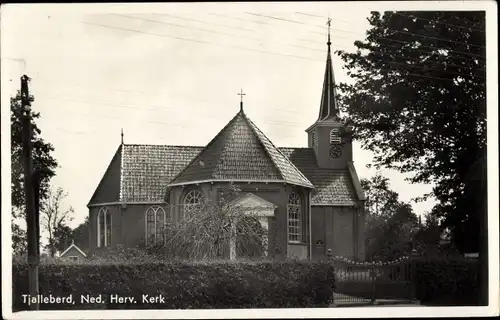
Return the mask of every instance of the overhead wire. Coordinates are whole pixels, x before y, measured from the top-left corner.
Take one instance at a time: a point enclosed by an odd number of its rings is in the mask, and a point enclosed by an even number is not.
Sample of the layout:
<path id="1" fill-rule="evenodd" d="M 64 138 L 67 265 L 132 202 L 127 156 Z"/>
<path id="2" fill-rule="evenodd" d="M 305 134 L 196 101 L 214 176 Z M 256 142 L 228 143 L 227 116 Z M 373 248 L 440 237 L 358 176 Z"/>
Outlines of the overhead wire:
<path id="1" fill-rule="evenodd" d="M 167 16 L 172 18 L 186 21 L 190 21 L 207 24 L 216 26 L 220 26 L 232 28 L 251 32 L 255 32 L 255 30 L 253 30 L 236 26 L 234 26 L 223 24 L 211 22 L 203 21 L 197 19 L 181 17 L 180 16 L 166 13 L 152 13 L 155 15 L 163 16 Z"/>
<path id="2" fill-rule="evenodd" d="M 115 29 L 121 29 L 127 31 L 135 32 L 167 37 L 172 38 L 191 41 L 202 43 L 211 44 L 222 46 L 226 46 L 228 45 L 222 45 L 209 42 L 190 39 L 186 38 L 170 36 L 166 35 L 140 31 L 132 29 L 122 28 L 103 25 L 85 22 L 83 22 L 93 25 L 110 28 Z M 270 54 L 287 56 L 299 58 L 308 60 L 321 61 L 319 60 L 310 59 L 299 56 L 284 54 L 252 49 L 233 46 L 228 46 L 229 47 L 246 50 L 253 51 Z M 453 81 L 455 79 L 449 79 L 438 77 L 426 75 L 421 75 L 413 73 L 405 73 L 408 75 L 416 76 L 420 76 L 426 78 L 430 78 L 438 80 Z M 448 73 L 452 73 L 444 70 L 434 70 L 439 72 Z M 408 67 L 421 68 L 426 68 L 422 67 L 412 66 L 408 65 Z M 471 75 L 460 74 L 466 77 Z"/>
<path id="3" fill-rule="evenodd" d="M 324 28 L 324 27 L 317 25 L 311 24 L 296 20 L 287 19 L 266 15 L 254 13 L 246 12 L 246 14 L 258 16 L 263 17 L 269 19 L 282 20 L 280 21 L 288 22 L 305 25 L 309 25 Z M 460 51 L 452 50 L 448 50 L 451 52 L 458 53 L 466 55 L 473 56 L 479 59 L 483 57 L 482 56 Z M 384 37 L 376 37 L 379 39 L 383 39 L 401 43 L 405 43 L 412 44 L 413 42 L 398 40 L 390 38 Z M 243 36 L 231 34 L 225 34 L 229 35 L 241 38 L 241 37 L 250 39 L 258 41 L 261 41 L 261 39 Z M 364 35 L 363 33 L 349 31 L 341 29 L 331 29 L 349 33 Z M 147 21 L 155 22 L 160 23 L 166 23 L 147 19 L 134 17 L 135 18 Z M 206 23 L 208 22 L 200 20 L 192 19 L 186 19 L 191 20 L 201 23 Z M 303 47 L 305 49 L 315 51 L 319 51 L 319 49 Z M 180 19 L 184 19 L 186 18 L 172 15 L 168 15 Z M 340 48 L 344 47 L 337 44 L 334 44 L 335 47 Z M 419 47 L 425 47 L 435 49 L 434 47 L 426 46 L 422 45 Z M 219 24 L 226 27 L 233 28 L 233 26 Z M 323 33 L 317 32 L 310 32 L 316 34 L 324 35 Z M 214 32 L 214 31 L 203 29 L 199 29 L 203 31 Z M 321 43 L 315 41 L 303 40 L 308 42 Z M 427 37 L 424 35 L 414 34 L 418 36 Z M 288 46 L 299 47 L 301 46 L 295 45 L 290 45 Z M 221 15 L 225 17 L 231 18 L 232 17 L 225 15 Z M 401 32 L 398 30 L 390 29 L 396 32 Z M 240 19 L 246 21 L 250 21 L 252 20 Z M 468 59 L 465 57 L 461 57 L 459 58 Z M 446 41 L 447 39 L 439 38 Z M 348 38 L 346 37 L 339 37 L 342 38 Z M 463 44 L 465 43 L 459 42 Z"/>
<path id="4" fill-rule="evenodd" d="M 376 59 L 378 60 L 395 65 L 400 65 L 420 69 L 430 70 L 453 74 L 457 75 L 461 75 L 466 77 L 470 75 L 468 75 L 463 73 L 438 69 L 433 69 L 426 66 L 419 66 L 411 65 L 400 62 L 392 61 L 388 61 L 381 59 Z M 246 14 L 258 16 L 266 18 L 281 20 L 286 22 L 290 22 L 294 23 L 307 25 L 307 23 L 295 20 L 286 19 L 282 19 L 282 18 L 254 13 L 245 12 Z M 314 48 L 310 48 L 296 45 L 290 45 L 292 46 L 309 50 L 318 51 L 324 52 L 324 50 Z M 450 64 L 446 64 L 446 66 L 450 66 L 463 67 L 463 66 L 454 65 Z M 443 65 L 441 64 L 434 64 L 432 65 Z M 427 53 L 426 51 L 420 50 L 422 51 Z M 479 77 L 483 79 L 485 78 Z M 385 38 L 388 39 L 390 38 Z"/>
<path id="5" fill-rule="evenodd" d="M 64 100 L 77 102 L 86 104 L 95 105 L 108 106 L 118 108 L 134 109 L 135 110 L 146 111 L 163 112 L 170 111 L 173 109 L 171 108 L 153 109 L 135 105 L 130 105 L 114 103 L 107 101 L 91 100 L 87 100 L 77 99 L 74 97 L 52 96 L 46 96 L 45 99 L 56 100 Z M 271 124 L 275 124 L 280 126 L 289 127 L 301 127 L 294 122 L 278 121 L 267 120 L 264 118 L 260 122 Z M 139 122 L 148 122 L 169 125 L 176 124 L 174 125 L 179 126 L 177 123 L 173 122 L 151 121 L 139 120 L 133 120 Z M 295 113 L 295 111 L 286 110 L 282 109 L 273 109 L 276 111 L 283 111 L 291 113 Z M 220 117 L 214 116 L 204 116 L 204 118 L 213 119 L 220 119 Z M 92 114 L 82 114 L 85 115 L 90 115 Z M 107 115 L 102 117 L 108 117 Z M 113 119 L 119 119 L 118 117 Z M 95 116 L 94 112 L 93 116 Z M 101 115 L 98 116 L 101 117 Z"/>
<path id="6" fill-rule="evenodd" d="M 486 46 L 472 45 L 463 42 L 453 41 L 455 40 L 433 37 L 414 33 L 388 28 L 386 29 L 396 32 L 405 34 L 409 34 L 431 39 L 445 41 L 452 43 L 456 43 L 483 48 Z M 265 17 L 269 19 L 273 19 L 291 23 L 298 23 L 306 25 L 311 25 L 310 24 L 303 22 L 295 20 L 288 19 L 284 19 L 277 17 L 266 15 L 257 14 L 260 16 Z M 450 50 L 449 51 L 477 57 L 482 58 L 482 56 L 464 52 L 460 51 Z M 354 32 L 341 29 L 337 29 L 338 31 L 345 32 L 362 35 L 366 36 L 367 35 L 359 32 Z M 398 41 L 392 38 L 382 37 L 376 37 L 379 38 L 386 39 L 394 41 Z M 315 25 L 311 26 L 315 26 L 319 27 L 321 26 Z M 255 14 L 253 13 L 246 13 L 249 14 Z M 404 41 L 408 43 L 412 42 Z M 421 46 L 424 47 L 429 47 L 427 46 Z"/>
<path id="7" fill-rule="evenodd" d="M 436 24 L 440 24 L 450 26 L 456 28 L 460 28 L 467 29 L 473 31 L 484 33 L 485 33 L 485 30 L 482 30 L 469 27 L 456 25 L 454 24 L 446 23 L 431 19 L 429 19 L 413 15 L 408 15 L 402 14 L 399 12 L 393 12 L 393 14 L 409 18 L 425 20 Z"/>
<path id="8" fill-rule="evenodd" d="M 445 25 L 456 28 L 461 28 L 484 33 L 486 32 L 483 30 L 473 28 L 469 27 L 456 25 L 454 24 L 446 23 L 439 21 L 425 18 L 413 15 L 407 15 L 400 13 L 401 11 L 397 12 L 390 12 L 393 14 L 409 18 L 414 18 L 424 20 L 435 23 L 436 24 L 440 24 Z M 301 15 L 302 15 L 314 17 L 323 19 L 327 19 L 327 17 L 319 15 L 309 13 L 301 12 L 294 12 Z M 351 21 L 342 20 L 336 17 L 332 18 L 333 20 L 338 21 L 349 23 L 351 23 Z M 406 12 L 410 12 L 408 11 L 403 11 Z"/>
<path id="9" fill-rule="evenodd" d="M 176 36 L 168 35 L 157 33 L 143 31 L 121 27 L 112 26 L 106 25 L 85 21 L 81 21 L 82 23 L 95 26 L 111 29 L 120 30 L 141 34 L 147 34 L 161 37 L 193 42 L 202 44 L 215 45 L 213 46 L 225 47 L 254 52 L 272 55 L 291 57 L 299 59 L 319 62 L 323 62 L 322 60 L 309 58 L 301 56 L 294 55 L 255 49 L 245 47 L 241 47 L 233 45 L 227 45 L 215 43 L 207 41 L 193 39 Z"/>
<path id="10" fill-rule="evenodd" d="M 144 21 L 154 23 L 166 25 L 169 25 L 181 28 L 183 28 L 205 32 L 224 35 L 233 37 L 250 39 L 260 41 L 261 39 L 253 37 L 250 37 L 242 35 L 228 33 L 212 30 L 187 26 L 168 22 L 149 19 L 141 17 L 132 16 L 121 14 L 112 14 L 115 16 Z"/>

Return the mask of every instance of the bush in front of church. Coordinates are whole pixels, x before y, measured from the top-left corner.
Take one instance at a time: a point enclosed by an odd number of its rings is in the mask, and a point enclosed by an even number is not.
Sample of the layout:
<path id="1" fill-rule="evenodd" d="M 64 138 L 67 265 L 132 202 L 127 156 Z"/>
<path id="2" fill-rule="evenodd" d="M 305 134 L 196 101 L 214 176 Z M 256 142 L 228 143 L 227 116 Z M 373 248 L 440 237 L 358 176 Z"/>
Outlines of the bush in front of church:
<path id="1" fill-rule="evenodd" d="M 324 262 L 300 261 L 245 261 L 171 262 L 152 261 L 145 263 L 117 261 L 112 262 L 90 261 L 81 262 L 55 262 L 41 264 L 39 269 L 40 279 L 40 294 L 64 297 L 73 294 L 75 305 L 60 304 L 40 305 L 40 310 L 79 309 L 201 309 L 228 308 L 326 307 L 332 302 L 334 281 L 334 271 L 332 265 Z M 23 304 L 21 295 L 28 292 L 27 263 L 15 263 L 13 267 L 13 311 L 27 310 L 29 305 Z M 81 295 L 103 296 L 104 303 L 81 303 Z M 112 303 L 111 299 L 113 295 L 123 297 L 133 297 L 137 303 Z M 143 303 L 142 298 L 143 293 L 152 297 L 163 297 L 154 303 Z"/>
<path id="2" fill-rule="evenodd" d="M 417 299 L 423 304 L 428 305 L 450 306 L 463 305 L 478 305 L 479 301 L 479 294 L 478 290 L 479 286 L 479 276 L 478 278 L 479 265 L 477 260 L 470 260 L 462 258 L 449 258 L 445 259 L 439 258 L 422 258 L 417 259 L 413 262 L 416 268 L 415 281 Z"/>

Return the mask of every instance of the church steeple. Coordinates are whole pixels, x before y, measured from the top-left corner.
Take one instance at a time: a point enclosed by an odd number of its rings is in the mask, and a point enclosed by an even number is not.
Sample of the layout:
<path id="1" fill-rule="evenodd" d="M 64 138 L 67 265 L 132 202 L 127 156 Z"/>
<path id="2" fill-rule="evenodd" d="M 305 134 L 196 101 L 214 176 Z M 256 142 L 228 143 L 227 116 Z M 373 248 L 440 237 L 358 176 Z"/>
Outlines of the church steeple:
<path id="1" fill-rule="evenodd" d="M 349 131 L 340 120 L 339 109 L 337 100 L 331 54 L 331 50 L 330 29 L 331 19 L 328 19 L 327 57 L 326 66 L 318 119 L 305 131 L 308 133 L 308 147 L 314 149 L 318 164 L 321 168 L 338 169 L 343 169 L 347 168 L 348 163 L 352 162 L 352 144 L 349 139 Z"/>
<path id="2" fill-rule="evenodd" d="M 331 20 L 329 17 L 327 24 L 328 26 L 328 39 L 327 43 L 328 49 L 327 56 L 326 67 L 323 86 L 322 93 L 319 116 L 317 122 L 330 119 L 336 120 L 338 116 L 338 111 L 336 97 L 335 82 L 332 64 L 331 53 L 330 28 Z"/>

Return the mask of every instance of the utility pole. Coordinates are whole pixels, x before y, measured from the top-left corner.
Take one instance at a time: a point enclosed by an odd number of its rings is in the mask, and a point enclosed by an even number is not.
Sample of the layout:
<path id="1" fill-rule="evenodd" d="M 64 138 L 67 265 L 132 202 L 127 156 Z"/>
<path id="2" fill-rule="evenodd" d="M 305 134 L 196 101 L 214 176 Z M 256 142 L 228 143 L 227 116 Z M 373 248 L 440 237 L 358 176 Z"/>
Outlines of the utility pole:
<path id="1" fill-rule="evenodd" d="M 21 103 L 23 114 L 22 118 L 23 128 L 23 145 L 24 177 L 25 201 L 26 208 L 28 259 L 28 267 L 29 295 L 35 298 L 33 300 L 38 301 L 39 288 L 38 273 L 39 257 L 38 240 L 38 231 L 39 227 L 35 205 L 35 199 L 34 176 L 32 160 L 32 146 L 31 107 L 31 103 L 34 99 L 30 96 L 28 83 L 30 78 L 24 74 L 21 78 Z M 30 304 L 31 310 L 39 310 L 38 302 Z"/>

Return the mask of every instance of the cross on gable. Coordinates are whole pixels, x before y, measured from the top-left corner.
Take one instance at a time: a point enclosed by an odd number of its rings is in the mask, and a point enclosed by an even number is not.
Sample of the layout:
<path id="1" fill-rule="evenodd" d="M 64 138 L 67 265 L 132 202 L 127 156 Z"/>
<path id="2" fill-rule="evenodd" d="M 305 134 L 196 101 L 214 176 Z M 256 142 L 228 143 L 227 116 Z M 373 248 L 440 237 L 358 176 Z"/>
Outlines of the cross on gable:
<path id="1" fill-rule="evenodd" d="M 241 99 L 240 97 L 241 101 L 239 102 L 243 102 L 243 96 L 247 94 L 243 93 L 243 90 L 241 89 L 240 93 L 237 94 L 240 95 Z"/>

